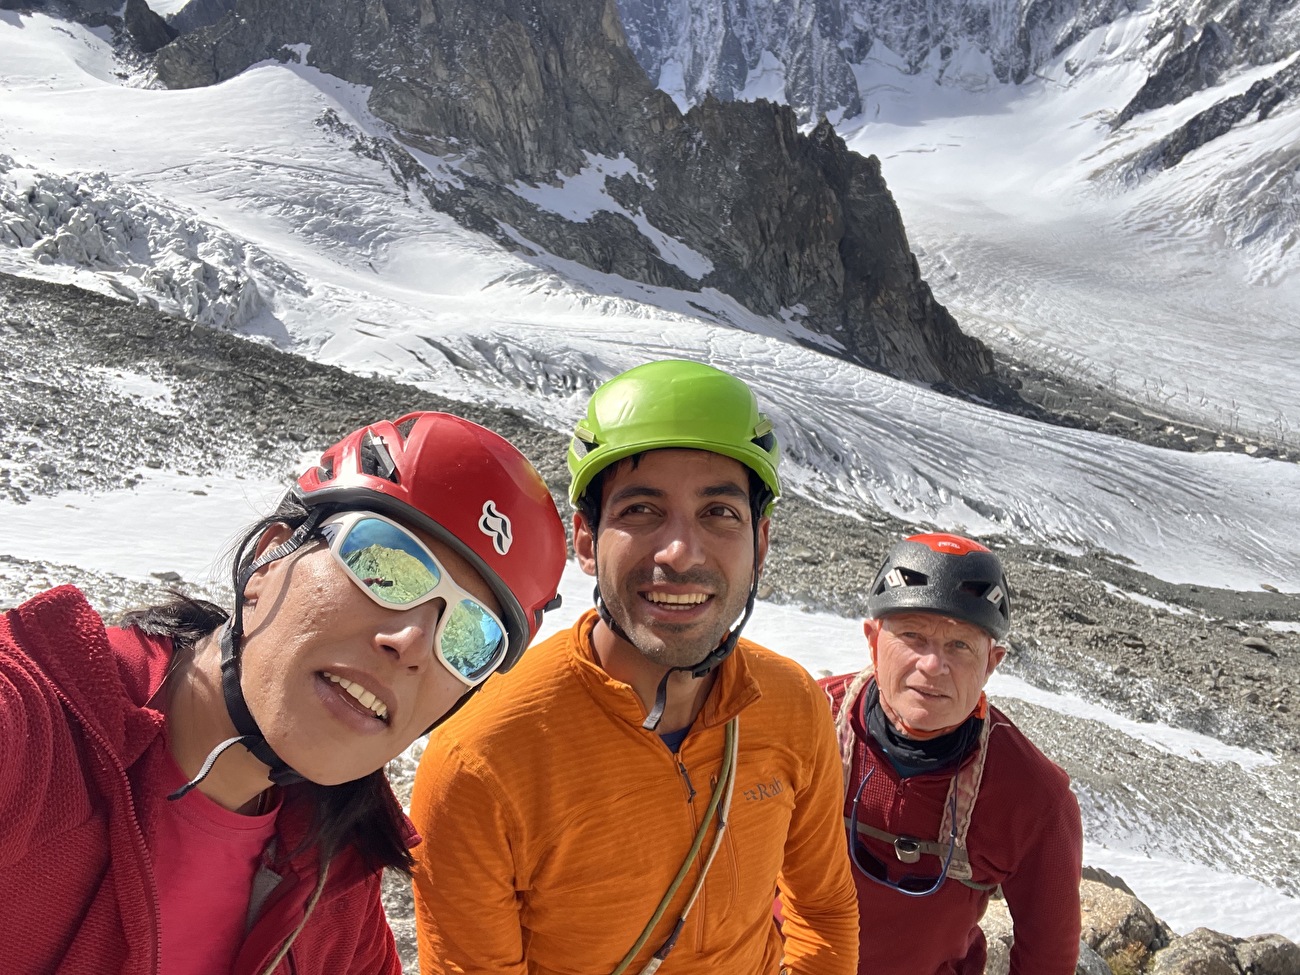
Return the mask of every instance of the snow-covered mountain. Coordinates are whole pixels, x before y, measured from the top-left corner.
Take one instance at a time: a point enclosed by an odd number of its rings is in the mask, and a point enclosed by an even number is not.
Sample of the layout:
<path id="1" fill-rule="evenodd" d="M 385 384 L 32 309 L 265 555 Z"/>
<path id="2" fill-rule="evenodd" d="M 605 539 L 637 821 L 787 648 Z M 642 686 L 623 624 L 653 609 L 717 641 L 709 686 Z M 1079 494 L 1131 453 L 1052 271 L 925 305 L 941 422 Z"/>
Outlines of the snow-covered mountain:
<path id="1" fill-rule="evenodd" d="M 227 535 L 282 483 L 284 458 L 309 450 L 361 412 L 455 403 L 520 437 L 558 488 L 564 431 L 578 415 L 590 389 L 615 372 L 652 357 L 684 355 L 719 363 L 753 384 L 774 417 L 787 453 L 791 496 L 779 513 L 769 584 L 771 597 L 858 614 L 863 581 L 888 538 L 915 525 L 975 532 L 1000 546 L 1018 581 L 1019 634 L 1003 695 L 1072 773 L 1086 810 L 1091 856 L 1128 876 L 1192 877 L 1248 904 L 1230 929 L 1243 935 L 1282 926 L 1296 897 L 1296 662 L 1300 657 L 1300 464 L 1259 456 L 1262 436 L 1243 435 L 1236 452 L 1165 450 L 1096 432 L 1046 425 L 898 380 L 846 360 L 797 308 L 779 307 L 764 314 L 716 287 L 671 287 L 603 270 L 514 238 L 498 224 L 479 231 L 437 206 L 473 175 L 472 158 L 422 150 L 372 111 L 374 89 L 314 68 L 313 51 L 287 47 L 218 83 L 176 91 L 153 87 L 145 63 L 120 56 L 111 29 L 0 9 L 0 269 L 50 283 L 75 283 L 114 299 L 60 296 L 25 281 L 0 299 L 0 600 L 74 578 L 112 602 L 140 592 L 152 572 L 202 580 Z M 1164 237 L 1124 223 L 1130 204 L 1078 184 L 1080 158 L 1117 159 L 1126 148 L 1101 129 L 1114 98 L 1100 84 L 1071 86 L 1065 73 L 977 92 L 872 61 L 859 75 L 860 91 L 873 91 L 880 119 L 865 120 L 846 137 L 861 148 L 875 147 L 942 299 L 961 309 L 971 328 L 1023 356 L 1116 390 L 1159 376 L 1153 401 L 1111 404 L 1150 429 L 1175 381 L 1228 447 L 1273 410 L 1296 423 L 1287 281 L 1245 288 L 1240 268 L 1199 224 L 1176 224 Z M 509 193 L 564 218 L 578 235 L 602 213 L 620 212 L 658 254 L 692 265 L 686 236 L 667 235 L 639 194 L 648 172 L 614 153 L 587 159 L 552 183 L 519 181 Z M 757 633 L 814 669 L 848 669 L 856 659 L 850 621 L 773 623 Z M 253 339 L 231 338 L 134 310 L 149 305 Z M 1098 52 L 1094 78 L 1117 43 L 1108 27 L 1082 38 Z M 120 545 L 120 527 L 150 520 L 160 529 Z M 1222 923 L 1210 910 L 1180 914 L 1184 926 Z M 1230 394 L 1235 418 L 1210 409 Z"/>
<path id="2" fill-rule="evenodd" d="M 1286 376 L 1300 361 L 1300 295 L 1296 280 L 1300 218 L 1300 105 L 1295 52 L 1300 46 L 1300 6 L 1293 2 L 1154 0 L 1148 3 L 995 1 L 894 3 L 871 0 L 781 0 L 769 4 L 622 0 L 629 43 L 653 78 L 684 107 L 705 95 L 787 101 L 807 122 L 828 114 L 854 149 L 879 156 L 930 285 L 964 328 L 1003 352 L 1124 393 L 1157 413 L 1199 417 L 1220 428 L 1295 440 L 1300 405 Z M 1144 358 L 1128 355 L 1128 337 L 1143 334 Z"/>
<path id="3" fill-rule="evenodd" d="M 240 0 L 237 9 L 213 26 L 180 37 L 155 55 L 156 75 L 169 87 L 187 89 L 219 83 L 266 59 L 293 60 L 367 89 L 367 108 L 383 131 L 369 134 L 403 146 L 395 160 L 405 173 L 423 172 L 418 188 L 441 210 L 508 246 L 552 254 L 653 286 L 723 293 L 757 314 L 797 319 L 814 342 L 893 374 L 988 396 L 1007 391 L 995 378 L 988 350 L 961 332 L 921 279 L 898 213 L 874 159 L 850 152 L 829 125 L 801 134 L 789 109 L 774 104 L 705 102 L 684 114 L 650 83 L 628 49 L 611 0 L 483 0 L 478 2 L 391 0 L 378 9 L 339 0 Z M 600 200 L 569 201 L 575 186 L 597 188 Z"/>

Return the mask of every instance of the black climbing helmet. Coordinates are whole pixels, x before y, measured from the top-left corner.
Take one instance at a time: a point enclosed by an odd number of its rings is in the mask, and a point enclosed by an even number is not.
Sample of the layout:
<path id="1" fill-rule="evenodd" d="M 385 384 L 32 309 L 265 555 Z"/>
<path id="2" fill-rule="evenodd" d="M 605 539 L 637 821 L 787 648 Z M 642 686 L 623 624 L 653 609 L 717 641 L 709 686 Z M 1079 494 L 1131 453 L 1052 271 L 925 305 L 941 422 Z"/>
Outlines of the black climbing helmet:
<path id="1" fill-rule="evenodd" d="M 982 545 L 961 536 L 943 533 L 916 534 L 895 544 L 878 570 L 868 595 L 868 612 L 871 617 L 880 618 L 891 612 L 908 611 L 936 612 L 980 626 L 1000 642 L 1010 630 L 1009 592 L 1005 574 L 998 556 Z"/>

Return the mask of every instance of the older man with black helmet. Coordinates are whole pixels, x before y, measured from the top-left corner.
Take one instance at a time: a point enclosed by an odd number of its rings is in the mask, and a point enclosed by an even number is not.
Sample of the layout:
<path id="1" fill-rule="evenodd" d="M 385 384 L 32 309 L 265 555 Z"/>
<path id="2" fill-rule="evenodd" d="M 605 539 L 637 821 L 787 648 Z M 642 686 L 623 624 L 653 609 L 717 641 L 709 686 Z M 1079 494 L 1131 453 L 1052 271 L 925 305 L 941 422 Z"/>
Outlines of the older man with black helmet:
<path id="1" fill-rule="evenodd" d="M 1042 754 L 1002 713 L 988 704 L 983 687 L 1006 653 L 1003 643 L 1010 628 L 1008 585 L 999 558 L 985 547 L 961 536 L 935 533 L 911 536 L 893 546 L 871 585 L 865 629 L 872 663 L 861 672 L 822 680 L 836 714 L 844 776 L 846 825 L 861 918 L 859 975 L 983 975 L 986 959 L 986 942 L 978 923 L 999 887 L 1015 922 L 1010 975 L 1070 975 L 1075 971 L 1081 926 L 1079 896 L 1082 844 L 1080 813 L 1065 773 Z"/>

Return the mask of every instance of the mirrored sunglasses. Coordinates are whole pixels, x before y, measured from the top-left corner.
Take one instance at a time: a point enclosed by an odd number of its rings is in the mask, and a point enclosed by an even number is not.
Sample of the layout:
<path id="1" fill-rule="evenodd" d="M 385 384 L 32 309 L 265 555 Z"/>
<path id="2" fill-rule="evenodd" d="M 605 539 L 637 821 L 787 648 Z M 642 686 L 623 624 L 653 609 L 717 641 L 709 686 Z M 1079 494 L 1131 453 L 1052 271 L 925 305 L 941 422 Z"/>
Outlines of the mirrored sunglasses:
<path id="1" fill-rule="evenodd" d="M 405 610 L 439 597 L 446 604 L 433 639 L 436 656 L 451 673 L 471 688 L 486 679 L 504 660 L 508 644 L 505 626 L 490 609 L 460 586 L 419 538 L 396 522 L 376 513 L 355 511 L 334 515 L 321 522 L 320 530 L 333 556 L 357 585 L 374 601 L 387 609 Z"/>

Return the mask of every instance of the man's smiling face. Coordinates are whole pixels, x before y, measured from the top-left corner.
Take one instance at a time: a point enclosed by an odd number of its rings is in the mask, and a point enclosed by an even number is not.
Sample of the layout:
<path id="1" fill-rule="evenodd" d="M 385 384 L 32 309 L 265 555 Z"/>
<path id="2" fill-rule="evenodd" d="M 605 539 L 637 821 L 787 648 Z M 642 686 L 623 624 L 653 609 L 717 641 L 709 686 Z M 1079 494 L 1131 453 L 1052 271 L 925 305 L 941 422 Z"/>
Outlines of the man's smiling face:
<path id="1" fill-rule="evenodd" d="M 719 643 L 743 611 L 753 581 L 755 540 L 748 469 L 736 460 L 708 451 L 670 448 L 646 452 L 635 464 L 631 458 L 611 466 L 603 479 L 599 524 L 593 552 L 591 531 L 581 515 L 575 521 L 575 548 L 585 571 L 597 572 L 603 601 L 636 649 L 662 667 L 688 667 L 700 662 Z M 767 550 L 768 522 L 763 518 L 758 527 L 759 565 Z"/>

